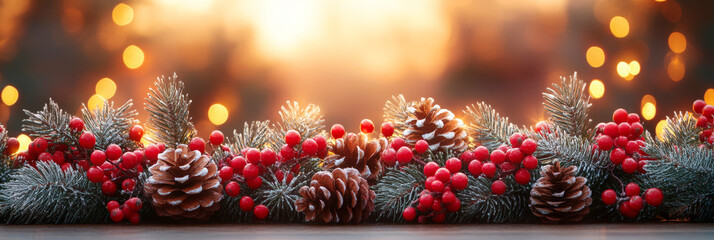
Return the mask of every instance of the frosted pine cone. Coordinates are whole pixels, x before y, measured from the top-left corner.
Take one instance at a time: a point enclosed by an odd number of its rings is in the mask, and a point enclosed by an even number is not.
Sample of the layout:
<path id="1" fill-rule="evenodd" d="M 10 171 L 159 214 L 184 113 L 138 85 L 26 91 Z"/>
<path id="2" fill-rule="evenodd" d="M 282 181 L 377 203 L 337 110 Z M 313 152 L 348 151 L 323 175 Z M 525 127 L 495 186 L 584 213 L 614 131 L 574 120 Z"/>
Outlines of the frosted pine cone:
<path id="1" fill-rule="evenodd" d="M 589 207 L 592 203 L 591 194 L 591 190 L 586 186 L 587 180 L 583 177 L 575 177 L 576 167 L 572 166 L 562 169 L 559 162 L 555 161 L 552 165 L 542 167 L 541 172 L 541 177 L 534 183 L 531 191 L 530 204 L 531 209 L 534 215 L 539 217 L 546 222 L 576 222 L 582 220 L 585 215 L 589 213 Z"/>
<path id="2" fill-rule="evenodd" d="M 423 98 L 419 101 L 414 103 L 408 109 L 410 116 L 405 123 L 407 127 L 402 134 L 409 145 L 414 146 L 418 140 L 425 139 L 432 151 L 452 149 L 458 151 L 463 151 L 467 146 L 468 137 L 465 131 L 463 121 L 455 117 L 453 113 L 447 109 L 443 109 L 438 105 L 434 104 L 434 99 L 430 98 Z"/>
<path id="3" fill-rule="evenodd" d="M 302 198 L 295 201 L 295 205 L 298 212 L 304 212 L 306 221 L 325 223 L 358 223 L 367 218 L 374 209 L 375 192 L 369 189 L 369 185 L 366 180 L 361 177 L 359 172 L 353 168 L 348 168 L 344 169 L 338 168 L 331 172 L 325 171 L 321 171 L 313 175 L 310 186 L 303 186 L 299 191 Z"/>
<path id="4" fill-rule="evenodd" d="M 375 182 L 382 169 L 382 164 L 380 160 L 380 153 L 387 145 L 387 141 L 384 137 L 377 140 L 369 140 L 366 134 L 361 133 L 358 135 L 350 132 L 340 139 L 336 139 L 334 143 L 330 145 L 330 151 L 334 154 L 325 158 L 323 169 L 328 170 L 336 168 L 354 168 L 358 170 L 363 177 L 370 182 Z"/>

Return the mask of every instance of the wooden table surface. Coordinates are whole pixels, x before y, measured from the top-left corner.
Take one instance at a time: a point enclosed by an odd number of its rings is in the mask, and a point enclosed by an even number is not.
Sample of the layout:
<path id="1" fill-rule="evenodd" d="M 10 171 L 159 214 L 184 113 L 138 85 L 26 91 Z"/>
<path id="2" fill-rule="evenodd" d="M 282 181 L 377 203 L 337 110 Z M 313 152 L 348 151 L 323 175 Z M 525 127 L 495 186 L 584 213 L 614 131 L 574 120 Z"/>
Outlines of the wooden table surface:
<path id="1" fill-rule="evenodd" d="M 647 224 L 588 224 L 566 225 L 514 224 L 486 225 L 356 225 L 352 226 L 292 225 L 141 225 L 137 226 L 127 225 L 0 225 L 0 239 L 96 239 L 100 240 L 113 239 L 131 240 L 140 239 L 165 239 L 169 240 L 190 239 L 203 240 L 226 239 L 268 240 L 275 239 L 296 239 L 317 240 L 321 239 L 338 240 L 363 239 L 449 239 L 483 239 L 487 240 L 506 239 L 517 239 L 521 240 L 540 239 L 554 240 L 559 239 L 636 239 L 640 240 L 663 239 L 714 239 L 714 224 L 672 223 L 649 223 Z"/>

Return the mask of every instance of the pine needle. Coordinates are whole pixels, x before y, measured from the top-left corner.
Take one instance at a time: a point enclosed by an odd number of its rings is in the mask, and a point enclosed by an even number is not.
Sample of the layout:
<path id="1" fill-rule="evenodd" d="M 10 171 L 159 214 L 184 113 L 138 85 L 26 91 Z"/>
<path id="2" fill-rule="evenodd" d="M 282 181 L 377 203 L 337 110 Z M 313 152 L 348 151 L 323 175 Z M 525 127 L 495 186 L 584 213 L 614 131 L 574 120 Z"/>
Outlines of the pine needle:
<path id="1" fill-rule="evenodd" d="M 169 147 L 175 147 L 179 144 L 188 144 L 192 138 L 196 135 L 196 131 L 190 117 L 189 108 L 192 101 L 188 98 L 188 94 L 184 94 L 184 83 L 178 80 L 176 73 L 172 77 L 166 78 L 163 76 L 159 77 L 155 83 L 156 89 L 150 88 L 150 92 L 146 100 L 145 108 L 149 113 L 147 124 L 149 134 L 148 139 L 152 142 L 159 142 L 164 143 Z"/>
<path id="2" fill-rule="evenodd" d="M 287 101 L 285 106 L 281 106 L 281 111 L 278 112 L 282 121 L 273 126 L 273 130 L 271 134 L 270 144 L 273 149 L 280 149 L 285 143 L 284 137 L 288 130 L 294 130 L 299 132 L 302 140 L 314 137 L 324 131 L 324 119 L 318 106 L 311 104 L 304 108 L 300 107 L 297 102 L 292 101 Z"/>
<path id="3" fill-rule="evenodd" d="M 240 133 L 236 130 L 233 131 L 234 137 L 232 142 L 230 145 L 233 151 L 237 153 L 241 151 L 246 148 L 255 148 L 262 149 L 271 139 L 271 129 L 269 125 L 270 122 L 266 120 L 267 121 L 254 121 L 249 124 L 245 121 L 244 126 L 242 133 Z"/>
<path id="4" fill-rule="evenodd" d="M 559 127 L 569 133 L 576 136 L 592 137 L 593 133 L 592 128 L 592 120 L 589 119 L 588 112 L 591 106 L 590 97 L 585 91 L 586 84 L 577 78 L 577 73 L 569 77 L 561 77 L 561 84 L 555 84 L 545 92 L 543 94 L 545 111 L 549 113 L 552 122 Z"/>
<path id="5" fill-rule="evenodd" d="M 68 124 L 71 119 L 71 115 L 66 112 L 59 107 L 58 104 L 51 99 L 49 99 L 49 103 L 44 105 L 43 109 L 35 113 L 25 110 L 22 111 L 27 115 L 27 118 L 23 119 L 22 131 L 29 133 L 30 136 L 35 138 L 42 137 L 51 143 L 63 143 L 69 145 L 74 145 L 77 141 L 78 136 L 70 131 Z"/>
<path id="6" fill-rule="evenodd" d="M 399 138 L 407 127 L 405 123 L 410 115 L 408 108 L 412 106 L 412 103 L 406 101 L 406 100 L 402 94 L 396 96 L 392 96 L 392 100 L 388 100 L 383 108 L 384 112 L 383 114 L 384 122 L 390 122 L 395 129 L 394 136 Z"/>
<path id="7" fill-rule="evenodd" d="M 132 108 L 133 104 L 131 99 L 118 108 L 114 108 L 114 103 L 109 101 L 105 101 L 103 107 L 98 107 L 93 110 L 82 104 L 83 119 L 86 129 L 93 133 L 96 138 L 96 143 L 95 148 L 100 149 L 105 149 L 112 143 L 117 144 L 123 148 L 134 147 L 135 143 L 128 138 L 128 134 L 134 121 L 133 117 L 139 114 Z"/>
<path id="8" fill-rule="evenodd" d="M 404 209 L 410 206 L 412 202 L 418 198 L 419 194 L 424 188 L 425 177 L 418 165 L 414 164 L 401 169 L 389 171 L 373 188 L 376 194 L 374 215 L 377 222 L 389 222 L 394 223 L 399 222 L 403 222 L 402 213 Z"/>
<path id="9" fill-rule="evenodd" d="M 466 110 L 463 111 L 467 116 L 467 130 L 474 141 L 477 144 L 483 145 L 491 150 L 495 149 L 504 143 L 508 143 L 509 137 L 514 133 L 519 131 L 519 128 L 515 125 L 509 122 L 508 117 L 502 117 L 489 105 L 483 102 L 481 102 L 476 105 L 467 106 Z"/>

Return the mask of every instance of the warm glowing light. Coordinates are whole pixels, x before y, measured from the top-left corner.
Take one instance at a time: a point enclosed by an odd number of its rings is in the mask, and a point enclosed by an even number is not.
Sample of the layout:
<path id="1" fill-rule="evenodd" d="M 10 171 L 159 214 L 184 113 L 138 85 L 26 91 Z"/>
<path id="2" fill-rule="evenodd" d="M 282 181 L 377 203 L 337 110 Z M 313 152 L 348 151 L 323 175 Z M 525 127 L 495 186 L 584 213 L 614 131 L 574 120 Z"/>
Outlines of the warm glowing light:
<path id="1" fill-rule="evenodd" d="M 221 104 L 216 103 L 211 106 L 208 111 L 208 116 L 210 121 L 215 125 L 220 125 L 226 122 L 228 118 L 228 111 L 226 107 Z"/>
<path id="2" fill-rule="evenodd" d="M 108 78 L 103 78 L 99 81 L 98 81 L 95 88 L 96 94 L 104 98 L 105 99 L 109 99 L 114 96 L 117 87 L 114 81 Z"/>
<path id="3" fill-rule="evenodd" d="M 99 95 L 95 94 L 88 100 L 88 104 L 87 106 L 90 110 L 94 110 L 98 108 L 102 108 L 106 99 L 105 99 Z"/>
<path id="4" fill-rule="evenodd" d="M 649 120 L 653 119 L 656 114 L 656 107 L 653 103 L 649 102 L 646 102 L 642 108 L 642 116 L 643 116 L 645 120 Z"/>
<path id="5" fill-rule="evenodd" d="M 684 35 L 678 32 L 674 32 L 672 33 L 671 33 L 668 39 L 668 43 L 671 50 L 676 53 L 681 53 L 685 51 L 687 43 Z"/>
<path id="6" fill-rule="evenodd" d="M 655 2 L 664 2 L 667 0 L 655 0 Z"/>
<path id="7" fill-rule="evenodd" d="M 661 120 L 657 123 L 656 128 L 656 132 L 655 130 L 657 137 L 661 140 L 663 140 L 663 135 L 664 131 L 666 128 L 668 124 L 667 125 L 667 121 L 663 120 Z"/>
<path id="8" fill-rule="evenodd" d="M 2 90 L 1 97 L 4 104 L 8 106 L 11 106 L 17 102 L 19 96 L 19 92 L 18 91 L 14 86 L 8 85 Z"/>
<path id="9" fill-rule="evenodd" d="M 674 81 L 679 81 L 683 79 L 685 72 L 685 66 L 684 62 L 678 57 L 674 57 L 669 63 L 667 67 L 667 72 L 670 78 Z"/>
<path id="10" fill-rule="evenodd" d="M 594 98 L 597 99 L 601 98 L 604 94 L 605 90 L 605 87 L 601 80 L 595 79 L 591 81 L 589 88 L 590 95 Z"/>
<path id="11" fill-rule="evenodd" d="M 131 69 L 135 69 L 139 67 L 143 64 L 144 58 L 144 54 L 143 52 L 140 48 L 135 45 L 130 45 L 124 50 L 123 55 L 123 60 L 126 66 Z"/>
<path id="12" fill-rule="evenodd" d="M 17 139 L 20 144 L 18 151 L 16 153 L 22 152 L 23 151 L 27 151 L 30 143 L 31 143 L 31 141 L 30 137 L 24 134 L 20 134 L 17 138 Z"/>
<path id="13" fill-rule="evenodd" d="M 714 105 L 714 89 L 712 88 L 710 88 L 705 92 L 704 97 L 704 101 L 709 105 Z"/>
<path id="14" fill-rule="evenodd" d="M 637 75 L 639 74 L 641 69 L 640 68 L 640 64 L 636 61 L 631 61 L 628 66 L 629 70 L 629 73 L 632 75 Z"/>
<path id="15" fill-rule="evenodd" d="M 133 9 L 128 5 L 123 3 L 119 3 L 119 4 L 115 6 L 112 12 L 112 18 L 114 22 L 115 23 L 120 26 L 123 26 L 128 24 L 132 21 L 134 14 Z"/>
<path id="16" fill-rule="evenodd" d="M 628 63 L 622 61 L 618 63 L 617 68 L 617 72 L 619 76 L 625 78 L 629 76 L 630 75 L 630 71 Z"/>
<path id="17" fill-rule="evenodd" d="M 655 105 L 656 107 L 656 100 L 653 95 L 647 94 L 643 96 L 641 100 L 641 105 L 640 103 L 641 109 L 647 103 L 651 103 Z"/>
<path id="18" fill-rule="evenodd" d="M 626 18 L 620 16 L 616 16 L 611 19 L 610 24 L 610 29 L 613 35 L 618 38 L 622 38 L 627 36 L 629 32 L 629 24 Z"/>
<path id="19" fill-rule="evenodd" d="M 601 48 L 596 46 L 592 46 L 587 50 L 586 54 L 586 58 L 589 65 L 595 68 L 597 68 L 603 65 L 605 61 L 605 56 L 604 52 Z"/>

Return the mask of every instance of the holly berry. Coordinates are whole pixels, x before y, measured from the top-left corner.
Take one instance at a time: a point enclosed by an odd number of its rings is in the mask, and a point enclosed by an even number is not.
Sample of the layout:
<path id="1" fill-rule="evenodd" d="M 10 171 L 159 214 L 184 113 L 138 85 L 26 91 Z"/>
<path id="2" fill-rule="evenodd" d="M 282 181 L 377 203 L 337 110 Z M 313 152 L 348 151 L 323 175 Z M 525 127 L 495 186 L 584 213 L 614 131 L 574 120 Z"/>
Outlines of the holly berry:
<path id="1" fill-rule="evenodd" d="M 489 162 L 482 165 L 482 167 L 481 172 L 488 178 L 493 178 L 495 174 L 496 170 L 496 166 L 491 162 Z"/>
<path id="2" fill-rule="evenodd" d="M 531 176 L 530 172 L 525 169 L 521 168 L 515 174 L 515 181 L 520 184 L 523 185 L 524 185 L 531 181 L 530 180 Z"/>
<path id="3" fill-rule="evenodd" d="M 506 152 L 507 158 L 510 162 L 515 164 L 519 164 L 522 162 L 524 155 L 520 148 L 512 148 L 514 149 L 510 149 Z"/>
<path id="4" fill-rule="evenodd" d="M 390 137 L 392 136 L 394 132 L 394 128 L 392 124 L 388 122 L 384 122 L 381 126 L 381 133 L 386 137 Z"/>
<path id="5" fill-rule="evenodd" d="M 443 182 L 439 180 L 436 180 L 435 176 L 429 184 L 425 186 L 428 190 L 435 192 L 441 192 L 445 189 L 444 182 Z M 426 182 L 425 184 L 427 184 Z"/>
<path id="6" fill-rule="evenodd" d="M 601 136 L 597 138 L 597 143 L 600 150 L 606 151 L 612 149 L 614 143 L 613 139 L 610 136 L 604 135 Z"/>
<path id="7" fill-rule="evenodd" d="M 538 162 L 537 158 L 531 155 L 524 157 L 523 162 L 523 167 L 524 167 L 529 170 L 537 168 L 538 164 Z"/>
<path id="8" fill-rule="evenodd" d="M 360 123 L 360 128 L 361 132 L 367 134 L 372 133 L 374 129 L 374 125 L 372 121 L 368 119 L 363 119 Z"/>
<path id="9" fill-rule="evenodd" d="M 8 155 L 12 154 L 18 151 L 20 146 L 19 140 L 17 138 L 11 137 L 6 139 L 6 145 L 5 154 Z"/>
<path id="10" fill-rule="evenodd" d="M 451 185 L 454 189 L 458 190 L 462 190 L 466 188 L 468 184 L 468 177 L 463 173 L 459 173 L 461 172 L 454 174 L 451 178 Z"/>
<path id="11" fill-rule="evenodd" d="M 613 138 L 615 138 L 619 136 L 619 129 L 617 124 L 613 122 L 611 122 L 604 125 L 603 132 L 604 134 Z"/>
<path id="12" fill-rule="evenodd" d="M 253 199 L 252 198 L 248 196 L 245 196 L 241 198 L 239 202 L 239 205 L 242 211 L 250 211 L 253 209 L 254 203 Z"/>
<path id="13" fill-rule="evenodd" d="M 327 147 L 327 141 L 324 136 L 320 135 L 318 135 L 313 138 L 313 139 L 317 144 L 318 148 L 318 152 L 320 152 L 324 151 Z"/>
<path id="14" fill-rule="evenodd" d="M 238 196 L 240 192 L 240 185 L 236 182 L 232 181 L 228 183 L 225 188 L 226 194 L 232 197 Z"/>
<path id="15" fill-rule="evenodd" d="M 446 204 L 450 204 L 456 201 L 456 197 L 454 193 L 450 191 L 447 191 L 443 193 L 441 199 L 442 203 Z"/>
<path id="16" fill-rule="evenodd" d="M 638 114 L 634 113 L 630 113 L 628 116 L 628 120 L 627 121 L 629 124 L 638 123 L 640 122 L 640 118 Z"/>
<path id="17" fill-rule="evenodd" d="M 631 133 L 631 125 L 627 122 L 623 122 L 619 124 L 618 127 L 619 134 L 622 136 L 629 136 Z"/>
<path id="18" fill-rule="evenodd" d="M 624 172 L 629 173 L 631 174 L 636 172 L 638 167 L 638 163 L 632 158 L 627 157 L 622 163 L 622 169 Z"/>
<path id="19" fill-rule="evenodd" d="M 481 161 L 477 160 L 474 160 L 469 163 L 468 168 L 469 173 L 473 176 L 479 176 L 481 173 L 482 169 L 482 165 Z"/>
<path id="20" fill-rule="evenodd" d="M 709 120 L 714 114 L 714 106 L 710 105 L 706 105 L 702 110 L 702 115 L 706 116 Z"/>
<path id="21" fill-rule="evenodd" d="M 75 117 L 71 119 L 69 123 L 69 127 L 72 131 L 79 132 L 83 130 L 84 128 L 84 123 L 82 119 Z"/>
<path id="22" fill-rule="evenodd" d="M 434 176 L 435 172 L 439 169 L 439 165 L 435 162 L 429 162 L 424 166 L 423 171 L 425 176 L 428 177 Z"/>
<path id="23" fill-rule="evenodd" d="M 512 147 L 516 148 L 521 146 L 522 142 L 526 139 L 524 135 L 520 133 L 514 133 L 509 137 L 509 141 Z"/>
<path id="24" fill-rule="evenodd" d="M 412 150 L 405 146 L 403 146 L 397 151 L 396 158 L 398 162 L 402 165 L 409 163 L 412 160 L 413 156 Z"/>
<path id="25" fill-rule="evenodd" d="M 134 179 L 128 178 L 123 181 L 122 182 L 122 190 L 130 192 L 134 191 L 136 183 L 136 182 Z"/>
<path id="26" fill-rule="evenodd" d="M 489 157 L 489 152 L 487 148 L 483 146 L 479 146 L 473 150 L 473 154 L 475 159 L 480 161 L 484 161 L 488 159 Z"/>
<path id="27" fill-rule="evenodd" d="M 266 206 L 262 205 L 259 205 L 254 208 L 253 212 L 257 219 L 264 219 L 268 216 L 269 212 L 269 210 Z"/>
<path id="28" fill-rule="evenodd" d="M 260 169 L 255 165 L 251 163 L 252 164 L 247 164 L 243 169 L 243 174 L 244 178 L 248 180 L 253 179 L 258 177 Z"/>
<path id="29" fill-rule="evenodd" d="M 286 144 L 284 144 L 282 148 L 280 150 L 280 154 L 282 158 L 283 161 L 292 160 L 295 155 L 295 151 L 293 148 Z"/>
<path id="30" fill-rule="evenodd" d="M 202 153 L 205 151 L 205 142 L 202 138 L 198 137 L 194 137 L 190 142 L 189 145 L 189 149 L 193 151 L 197 151 L 196 150 Z"/>
<path id="31" fill-rule="evenodd" d="M 632 196 L 629 201 L 629 205 L 632 210 L 638 212 L 643 209 L 643 201 L 642 197 L 638 196 Z"/>
<path id="32" fill-rule="evenodd" d="M 544 121 L 538 121 L 540 122 L 536 123 L 534 130 L 536 132 L 541 134 L 550 133 L 550 126 L 548 122 Z"/>
<path id="33" fill-rule="evenodd" d="M 394 149 L 389 148 L 386 150 L 382 151 L 382 161 L 389 166 L 393 166 L 396 162 L 397 164 L 397 151 L 394 151 Z"/>
<path id="34" fill-rule="evenodd" d="M 635 218 L 638 214 L 638 212 L 633 210 L 630 206 L 629 200 L 620 205 L 619 211 L 626 217 L 631 218 Z"/>
<path id="35" fill-rule="evenodd" d="M 134 214 L 130 216 L 129 215 L 128 220 L 130 223 L 135 225 L 139 223 L 140 219 L 140 215 L 138 214 Z"/>
<path id="36" fill-rule="evenodd" d="M 88 149 L 92 149 L 94 146 L 96 142 L 96 138 L 93 133 L 87 132 L 85 132 L 80 136 L 79 141 L 79 145 L 83 148 Z"/>
<path id="37" fill-rule="evenodd" d="M 429 146 L 426 140 L 421 139 L 416 142 L 414 149 L 418 154 L 422 154 L 428 150 Z"/>
<path id="38" fill-rule="evenodd" d="M 139 160 L 136 155 L 132 152 L 127 152 L 122 155 L 122 163 L 125 168 L 130 169 L 137 167 L 139 164 Z"/>
<path id="39" fill-rule="evenodd" d="M 110 218 L 115 222 L 121 222 L 124 218 L 124 213 L 121 209 L 117 208 L 116 208 L 110 211 Z"/>
<path id="40" fill-rule="evenodd" d="M 442 168 L 444 167 L 437 169 L 437 170 L 434 175 L 436 179 L 441 181 L 445 183 L 449 182 L 451 175 L 450 171 L 446 168 Z"/>
<path id="41" fill-rule="evenodd" d="M 226 181 L 230 180 L 233 176 L 234 172 L 234 170 L 232 167 L 228 166 L 225 166 L 221 168 L 219 172 L 219 178 L 220 176 L 221 180 Z"/>
<path id="42" fill-rule="evenodd" d="M 246 151 L 245 155 L 247 162 L 251 163 L 256 165 L 260 163 L 260 156 L 261 154 L 259 150 L 255 148 L 250 148 Z"/>
<path id="43" fill-rule="evenodd" d="M 621 108 L 618 109 L 613 112 L 613 121 L 617 124 L 619 124 L 627 121 L 628 117 L 628 115 L 627 111 Z"/>
<path id="44" fill-rule="evenodd" d="M 269 148 L 264 148 L 260 153 L 260 163 L 264 166 L 269 166 L 273 165 L 276 161 L 276 154 L 273 150 Z"/>
<path id="45" fill-rule="evenodd" d="M 130 139 L 137 142 L 141 141 L 142 138 L 144 134 L 144 130 L 142 126 L 138 125 L 134 125 L 130 130 L 129 135 Z"/>
<path id="46" fill-rule="evenodd" d="M 460 199 L 456 198 L 455 201 L 450 204 L 447 204 L 446 207 L 447 211 L 450 212 L 456 212 L 460 209 L 461 205 Z"/>
<path id="47" fill-rule="evenodd" d="M 37 158 L 39 160 L 44 162 L 48 162 L 52 161 L 52 157 L 50 153 L 46 152 L 42 152 Z"/>
<path id="48" fill-rule="evenodd" d="M 461 160 L 460 160 L 457 158 L 451 158 L 447 160 L 445 164 L 446 169 L 447 169 L 451 172 L 455 173 L 460 171 L 462 167 L 462 165 Z"/>
<path id="49" fill-rule="evenodd" d="M 289 130 L 288 132 L 287 130 L 285 137 L 285 141 L 288 145 L 292 147 L 300 143 L 301 139 L 300 133 L 295 130 Z"/>
<path id="50" fill-rule="evenodd" d="M 140 210 L 143 205 L 142 201 L 138 198 L 137 197 L 133 197 L 129 199 L 125 203 L 127 207 L 128 207 L 135 212 Z"/>
<path id="51" fill-rule="evenodd" d="M 524 140 L 520 147 L 520 149 L 525 155 L 529 155 L 533 154 L 536 150 L 537 148 L 537 144 L 535 140 L 529 139 L 525 139 L 527 140 Z"/>
<path id="52" fill-rule="evenodd" d="M 334 124 L 331 129 L 331 133 L 332 137 L 336 139 L 344 137 L 345 131 L 344 127 L 340 124 Z"/>
<path id="53" fill-rule="evenodd" d="M 415 219 L 416 217 L 416 209 L 410 206 L 404 209 L 402 214 L 403 218 L 407 221 L 411 221 Z"/>
<path id="54" fill-rule="evenodd" d="M 501 195 L 505 193 L 506 191 L 506 185 L 503 181 L 499 180 L 497 180 L 492 183 L 491 188 L 492 192 L 497 195 Z"/>
<path id="55" fill-rule="evenodd" d="M 603 202 L 607 205 L 610 205 L 615 204 L 617 199 L 617 195 L 615 191 L 611 189 L 608 189 L 603 192 L 601 197 Z"/>
<path id="56" fill-rule="evenodd" d="M 156 145 L 152 144 L 151 144 L 146 147 L 144 152 L 146 159 L 150 160 L 150 161 L 154 162 L 158 160 L 158 154 L 160 153 L 159 149 Z"/>
<path id="57" fill-rule="evenodd" d="M 506 155 L 505 154 L 502 150 L 495 150 L 491 153 L 490 158 L 491 162 L 492 162 L 495 164 L 500 164 L 504 162 L 505 160 Z"/>
<path id="58" fill-rule="evenodd" d="M 625 190 L 626 195 L 630 197 L 635 196 L 640 194 L 640 188 L 637 184 L 633 183 L 630 183 L 626 185 Z"/>
<path id="59" fill-rule="evenodd" d="M 318 146 L 316 141 L 312 139 L 308 139 L 302 142 L 302 149 L 304 154 L 310 156 L 316 155 L 318 150 Z"/>
<path id="60" fill-rule="evenodd" d="M 261 187 L 263 179 L 259 177 L 257 177 L 247 180 L 246 184 L 247 184 L 249 188 L 253 189 L 257 189 Z"/>
<path id="61" fill-rule="evenodd" d="M 94 166 L 93 165 L 87 172 L 87 176 L 90 181 L 95 183 L 99 183 L 103 179 L 104 175 L 103 171 L 98 167 Z"/>
<path id="62" fill-rule="evenodd" d="M 419 205 L 426 206 L 432 206 L 434 199 L 432 195 L 428 194 L 422 194 L 419 198 Z"/>
<path id="63" fill-rule="evenodd" d="M 111 212 L 111 211 L 120 207 L 120 204 L 116 201 L 112 200 L 107 203 L 106 209 Z"/>
<path id="64" fill-rule="evenodd" d="M 107 148 L 105 152 L 107 159 L 111 160 L 115 160 L 119 159 L 122 155 L 122 151 L 121 149 L 118 145 L 114 144 L 110 144 Z"/>
<path id="65" fill-rule="evenodd" d="M 631 132 L 632 136 L 639 136 L 643 133 L 644 129 L 641 123 L 637 122 L 633 123 L 631 123 Z"/>
<path id="66" fill-rule="evenodd" d="M 224 135 L 221 131 L 215 130 L 209 135 L 209 141 L 214 145 L 219 145 L 223 143 L 224 139 Z"/>
<path id="67" fill-rule="evenodd" d="M 401 147 L 406 146 L 406 143 L 404 139 L 402 138 L 396 138 L 394 139 L 393 139 L 391 144 L 393 149 L 396 151 L 398 151 Z"/>
<path id="68" fill-rule="evenodd" d="M 117 187 L 115 183 L 111 181 L 107 180 L 102 183 L 101 188 L 102 193 L 107 196 L 113 196 L 115 193 L 117 189 Z M 102 176 L 103 178 L 103 175 Z"/>
<path id="69" fill-rule="evenodd" d="M 663 200 L 663 196 L 662 191 L 657 188 L 649 188 L 645 193 L 645 199 L 647 203 L 648 204 L 655 207 L 660 206 Z"/>

